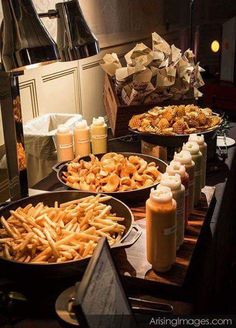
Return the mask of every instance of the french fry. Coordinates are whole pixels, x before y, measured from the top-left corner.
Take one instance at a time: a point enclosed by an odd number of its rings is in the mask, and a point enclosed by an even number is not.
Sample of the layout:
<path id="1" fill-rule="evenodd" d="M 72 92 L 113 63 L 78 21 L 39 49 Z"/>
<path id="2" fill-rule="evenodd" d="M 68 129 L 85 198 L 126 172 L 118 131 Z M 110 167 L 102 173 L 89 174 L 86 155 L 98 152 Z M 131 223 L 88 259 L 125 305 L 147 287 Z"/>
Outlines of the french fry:
<path id="1" fill-rule="evenodd" d="M 111 216 L 106 216 L 106 220 L 107 219 L 115 221 L 124 221 L 125 218 L 121 217 L 113 216 L 109 215 Z"/>
<path id="2" fill-rule="evenodd" d="M 28 233 L 26 237 L 22 242 L 22 243 L 19 244 L 16 248 L 16 250 L 18 250 L 22 252 L 23 253 L 27 245 L 30 241 L 33 236 L 33 233 L 31 232 L 29 233 Z"/>
<path id="3" fill-rule="evenodd" d="M 101 211 L 101 212 L 97 217 L 97 219 L 99 219 L 103 218 L 110 212 L 111 208 L 110 204 L 109 206 L 108 206 Z"/>
<path id="4" fill-rule="evenodd" d="M 86 199 L 87 200 L 91 199 L 95 196 L 90 196 L 83 198 L 74 200 L 60 204 L 60 208 L 64 208 L 68 206 L 69 205 L 77 204 L 82 202 Z"/>
<path id="5" fill-rule="evenodd" d="M 27 214 L 29 210 L 33 205 L 32 204 L 28 204 L 23 210 L 23 212 Z"/>
<path id="6" fill-rule="evenodd" d="M 10 227 L 8 223 L 7 222 L 4 217 L 1 217 L 1 222 L 2 224 L 5 228 L 7 232 L 11 237 L 16 238 L 17 238 L 17 236 Z"/>
<path id="7" fill-rule="evenodd" d="M 12 211 L 12 209 L 10 212 L 12 216 L 13 216 L 17 219 L 25 223 L 27 222 L 22 215 L 18 214 L 16 211 Z"/>
<path id="8" fill-rule="evenodd" d="M 90 240 L 88 244 L 86 246 L 83 253 L 83 257 L 86 257 L 90 252 L 93 246 L 93 242 Z"/>
<path id="9" fill-rule="evenodd" d="M 97 234 L 102 235 L 100 236 L 105 237 L 109 240 L 113 240 L 111 236 L 107 233 L 104 232 L 100 230 L 97 230 Z"/>
<path id="10" fill-rule="evenodd" d="M 6 246 L 5 244 L 3 253 L 7 259 L 11 260 L 12 258 L 9 252 L 9 249 L 7 245 Z"/>
<path id="11" fill-rule="evenodd" d="M 12 238 L 1 238 L 0 241 L 0 245 L 2 243 L 3 244 L 9 241 L 12 241 Z"/>
<path id="12" fill-rule="evenodd" d="M 56 246 L 48 230 L 46 229 L 44 229 L 44 234 L 45 234 L 48 241 L 49 245 L 51 248 L 53 254 L 55 258 L 58 258 L 60 256 L 58 250 L 57 251 Z"/>
<path id="13" fill-rule="evenodd" d="M 41 238 L 44 239 L 47 237 L 45 235 L 40 229 L 36 228 L 32 228 L 32 232 L 33 230 L 35 234 Z"/>

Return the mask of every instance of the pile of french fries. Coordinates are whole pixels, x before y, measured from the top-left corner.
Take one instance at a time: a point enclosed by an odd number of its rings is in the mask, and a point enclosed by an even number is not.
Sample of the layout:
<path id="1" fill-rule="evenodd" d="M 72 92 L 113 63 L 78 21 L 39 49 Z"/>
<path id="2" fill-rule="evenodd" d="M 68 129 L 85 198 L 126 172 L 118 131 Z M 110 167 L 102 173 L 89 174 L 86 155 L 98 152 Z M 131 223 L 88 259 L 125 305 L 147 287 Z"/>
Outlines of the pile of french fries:
<path id="1" fill-rule="evenodd" d="M 116 216 L 110 205 L 105 204 L 111 197 L 98 194 L 60 204 L 56 201 L 52 207 L 39 203 L 35 206 L 29 204 L 23 208 L 19 207 L 14 211 L 10 211 L 11 216 L 7 219 L 1 216 L 0 241 L 0 257 L 12 260 L 29 263 L 58 263 L 73 260 L 79 260 L 91 256 L 96 246 L 99 239 L 105 235 L 110 245 L 118 243 L 121 239 L 126 227 L 118 222 L 125 220 L 124 218 Z"/>

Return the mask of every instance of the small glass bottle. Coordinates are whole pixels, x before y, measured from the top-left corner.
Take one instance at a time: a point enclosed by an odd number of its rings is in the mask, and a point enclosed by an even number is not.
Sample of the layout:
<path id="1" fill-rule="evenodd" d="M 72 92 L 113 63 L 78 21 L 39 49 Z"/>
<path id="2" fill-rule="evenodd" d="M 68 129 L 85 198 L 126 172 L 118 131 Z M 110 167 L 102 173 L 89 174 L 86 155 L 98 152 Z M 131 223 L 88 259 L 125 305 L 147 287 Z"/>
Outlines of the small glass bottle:
<path id="1" fill-rule="evenodd" d="M 181 182 L 185 188 L 185 228 L 186 228 L 188 224 L 189 208 L 189 176 L 184 165 L 183 165 L 178 161 L 172 160 L 169 165 L 168 167 L 167 165 L 166 172 L 170 175 L 172 175 L 179 174 L 181 178 Z"/>
<path id="2" fill-rule="evenodd" d="M 183 145 L 183 149 L 189 151 L 195 164 L 194 175 L 195 179 L 194 192 L 194 205 L 196 206 L 198 203 L 201 197 L 201 179 L 202 159 L 202 154 L 200 151 L 198 144 L 195 142 L 187 142 L 187 143 Z"/>
<path id="3" fill-rule="evenodd" d="M 59 162 L 65 161 L 69 161 L 74 159 L 73 144 L 73 137 L 72 132 L 67 126 L 63 125 L 59 125 L 57 129 L 56 136 L 55 135 L 56 139 L 57 157 Z"/>
<path id="4" fill-rule="evenodd" d="M 195 181 L 194 170 L 195 164 L 189 151 L 186 151 L 182 150 L 181 152 L 177 153 L 175 153 L 174 158 L 174 160 L 178 161 L 183 165 L 184 165 L 189 176 L 189 200 L 188 204 L 189 208 L 188 213 L 190 213 L 193 211 L 194 207 L 194 189 Z"/>
<path id="5" fill-rule="evenodd" d="M 75 157 L 80 156 L 82 157 L 87 156 L 91 153 L 90 142 L 89 128 L 86 120 L 82 120 L 81 122 L 77 122 L 74 129 L 74 139 L 75 153 Z"/>
<path id="6" fill-rule="evenodd" d="M 151 189 L 150 198 L 146 202 L 146 233 L 147 255 L 148 262 L 152 265 L 154 271 L 161 272 L 165 272 L 169 270 L 175 261 L 176 257 L 176 203 L 172 196 L 170 188 L 161 186 L 159 186 L 155 189 Z"/>
<path id="7" fill-rule="evenodd" d="M 97 118 L 93 118 L 93 122 L 90 127 L 91 136 L 92 148 L 92 153 L 95 154 L 106 153 L 107 151 L 107 126 L 103 117 L 99 117 Z"/>
<path id="8" fill-rule="evenodd" d="M 174 176 L 169 175 L 168 173 L 164 173 L 161 178 L 160 184 L 161 186 L 165 186 L 170 188 L 173 196 L 173 199 L 175 199 L 177 206 L 176 221 L 177 219 L 176 240 L 176 249 L 178 250 L 181 245 L 182 245 L 184 241 L 185 221 L 185 189 L 183 185 L 181 183 L 181 179 L 179 174 L 175 174 Z"/>
<path id="9" fill-rule="evenodd" d="M 191 134 L 189 137 L 189 141 L 194 141 L 198 143 L 200 150 L 202 154 L 202 166 L 201 183 L 201 188 L 204 188 L 206 184 L 206 174 L 207 156 L 207 145 L 205 141 L 204 142 L 204 137 L 203 135 Z"/>

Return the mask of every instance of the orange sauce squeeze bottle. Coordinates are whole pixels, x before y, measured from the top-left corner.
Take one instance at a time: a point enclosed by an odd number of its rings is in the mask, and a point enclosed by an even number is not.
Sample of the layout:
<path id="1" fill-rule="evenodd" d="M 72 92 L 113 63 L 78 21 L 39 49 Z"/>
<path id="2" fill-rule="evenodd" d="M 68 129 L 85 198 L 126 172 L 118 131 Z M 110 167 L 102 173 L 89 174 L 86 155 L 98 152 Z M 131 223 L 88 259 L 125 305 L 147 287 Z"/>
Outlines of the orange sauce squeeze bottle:
<path id="1" fill-rule="evenodd" d="M 73 137 L 72 132 L 67 126 L 63 125 L 59 125 L 57 129 L 56 136 L 56 144 L 58 161 L 60 162 L 65 161 L 69 161 L 74 159 L 73 144 Z"/>
<path id="2" fill-rule="evenodd" d="M 82 121 L 76 123 L 74 130 L 74 138 L 75 152 L 75 156 L 82 156 L 80 157 L 88 156 L 91 152 L 90 141 L 89 128 L 86 120 L 82 120 Z"/>
<path id="3" fill-rule="evenodd" d="M 176 257 L 176 203 L 172 196 L 170 188 L 161 186 L 159 186 L 155 189 L 151 189 L 150 198 L 146 202 L 146 233 L 147 255 L 148 262 L 152 265 L 153 270 L 159 272 L 165 272 L 169 270 L 175 261 Z"/>
<path id="4" fill-rule="evenodd" d="M 169 187 L 171 190 L 173 197 L 173 198 L 176 202 L 177 207 L 176 214 L 176 220 L 177 224 L 176 233 L 176 249 L 178 250 L 181 245 L 182 245 L 184 241 L 185 219 L 185 189 L 183 185 L 181 183 L 181 179 L 179 174 L 175 174 L 174 176 L 169 175 L 168 173 L 164 173 L 161 178 L 160 185 Z"/>

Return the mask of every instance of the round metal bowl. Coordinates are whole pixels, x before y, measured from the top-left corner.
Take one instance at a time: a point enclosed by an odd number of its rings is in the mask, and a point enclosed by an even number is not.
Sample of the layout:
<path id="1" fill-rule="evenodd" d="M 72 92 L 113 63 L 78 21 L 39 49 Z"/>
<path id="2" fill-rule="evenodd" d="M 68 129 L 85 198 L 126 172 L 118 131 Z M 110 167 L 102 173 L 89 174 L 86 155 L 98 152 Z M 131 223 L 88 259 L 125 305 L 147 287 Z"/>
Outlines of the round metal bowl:
<path id="1" fill-rule="evenodd" d="M 130 131 L 135 134 L 140 136 L 141 139 L 149 143 L 160 146 L 165 147 L 175 148 L 182 147 L 183 143 L 187 143 L 189 136 L 189 134 L 181 134 L 167 135 L 154 133 L 146 132 L 141 132 L 137 130 L 129 128 L 129 132 Z M 218 125 L 208 129 L 204 131 L 196 131 L 195 133 L 199 134 L 203 134 L 206 142 L 210 141 L 216 137 L 217 131 L 218 129 L 221 125 L 223 120 L 221 118 L 221 122 Z M 218 116 L 218 114 L 214 113 L 213 114 Z"/>
<path id="2" fill-rule="evenodd" d="M 0 257 L 0 271 L 6 273 L 8 277 L 12 277 L 17 280 L 19 279 L 28 283 L 31 282 L 38 284 L 42 282 L 50 280 L 54 281 L 72 277 L 78 277 L 79 272 L 83 272 L 88 262 L 88 258 L 80 260 L 74 260 L 61 263 L 25 263 L 13 260 L 10 260 Z M 94 194 L 89 192 L 75 191 L 60 191 L 54 192 L 40 194 L 22 199 L 8 204 L 0 209 L 0 216 L 7 218 L 11 216 L 10 211 L 18 208 L 19 207 L 24 207 L 29 204 L 35 205 L 42 201 L 46 205 L 53 206 L 55 201 L 61 203 L 85 197 Z M 122 238 L 120 242 L 112 246 L 112 248 L 125 247 L 131 246 L 139 237 L 141 234 L 141 230 L 134 223 L 133 215 L 129 208 L 124 203 L 114 198 L 112 198 L 105 203 L 112 207 L 112 212 L 116 213 L 117 215 L 125 218 L 122 224 L 126 227 Z M 130 241 L 125 241 L 133 228 L 137 231 Z"/>
<path id="3" fill-rule="evenodd" d="M 150 193 L 151 188 L 152 188 L 158 185 L 158 183 L 153 184 L 153 185 L 135 190 L 119 192 L 120 191 L 116 192 L 106 193 L 107 194 L 117 198 L 122 201 L 129 204 L 141 202 L 145 202 L 148 198 Z M 151 162 L 155 162 L 160 172 L 163 173 L 165 172 L 167 164 L 163 161 L 157 158 L 147 155 L 136 153 L 124 152 L 120 152 L 117 154 L 121 154 L 126 157 L 133 156 L 138 156 L 142 158 L 149 163 Z M 63 172 L 67 172 L 67 164 L 70 162 L 62 162 L 53 167 L 53 170 L 56 171 L 58 180 L 69 189 L 73 189 L 67 186 L 63 179 Z M 88 155 L 87 157 L 80 158 L 86 161 L 88 161 L 91 159 Z M 104 154 L 95 155 L 100 159 Z"/>

